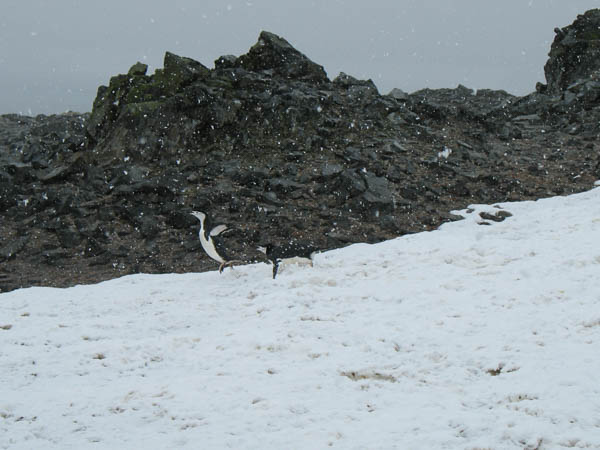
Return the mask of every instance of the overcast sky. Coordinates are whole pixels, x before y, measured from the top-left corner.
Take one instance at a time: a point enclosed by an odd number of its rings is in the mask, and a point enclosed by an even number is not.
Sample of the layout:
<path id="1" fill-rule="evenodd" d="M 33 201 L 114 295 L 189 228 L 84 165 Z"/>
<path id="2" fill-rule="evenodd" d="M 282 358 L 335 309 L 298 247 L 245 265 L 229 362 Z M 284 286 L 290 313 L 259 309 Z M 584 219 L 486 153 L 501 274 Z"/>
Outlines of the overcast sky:
<path id="1" fill-rule="evenodd" d="M 0 113 L 47 114 L 70 110 L 89 112 L 98 86 L 107 83 L 112 74 L 125 73 L 137 60 L 149 64 L 150 73 L 161 66 L 165 50 L 193 58 L 210 67 L 218 56 L 226 54 L 242 55 L 255 43 L 261 30 L 271 31 L 283 37 L 314 61 L 323 65 L 332 80 L 341 70 L 358 78 L 371 78 L 383 94 L 395 87 L 411 92 L 426 87 L 456 87 L 459 83 L 472 88 L 504 89 L 514 94 L 523 95 L 534 90 L 536 81 L 544 81 L 543 67 L 557 26 L 566 26 L 587 9 L 598 7 L 598 0 L 332 0 L 328 1 L 254 0 L 173 0 L 169 2 L 149 0 L 0 0 Z"/>

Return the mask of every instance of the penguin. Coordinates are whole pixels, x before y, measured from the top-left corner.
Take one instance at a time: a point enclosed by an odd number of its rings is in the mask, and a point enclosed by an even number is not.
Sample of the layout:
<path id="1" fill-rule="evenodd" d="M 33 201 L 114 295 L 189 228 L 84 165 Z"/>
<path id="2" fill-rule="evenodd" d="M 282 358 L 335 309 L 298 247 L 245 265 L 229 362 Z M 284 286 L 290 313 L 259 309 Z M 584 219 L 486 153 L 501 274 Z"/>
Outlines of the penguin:
<path id="1" fill-rule="evenodd" d="M 319 250 L 317 247 L 310 243 L 294 241 L 291 241 L 280 245 L 275 245 L 270 243 L 265 246 L 258 247 L 258 250 L 265 254 L 266 258 L 273 264 L 273 279 L 275 279 L 279 268 L 280 263 L 288 263 L 293 262 L 313 265 L 312 259 Z"/>
<path id="2" fill-rule="evenodd" d="M 225 238 L 223 235 L 226 231 L 230 230 L 227 225 L 221 224 L 214 226 L 210 223 L 210 220 L 206 213 L 197 211 L 190 213 L 200 221 L 200 227 L 199 236 L 202 247 L 208 256 L 219 263 L 219 273 L 222 273 L 225 267 L 231 267 L 235 264 L 239 264 L 243 262 L 242 260 L 233 259 L 228 256 L 227 249 L 225 242 Z"/>

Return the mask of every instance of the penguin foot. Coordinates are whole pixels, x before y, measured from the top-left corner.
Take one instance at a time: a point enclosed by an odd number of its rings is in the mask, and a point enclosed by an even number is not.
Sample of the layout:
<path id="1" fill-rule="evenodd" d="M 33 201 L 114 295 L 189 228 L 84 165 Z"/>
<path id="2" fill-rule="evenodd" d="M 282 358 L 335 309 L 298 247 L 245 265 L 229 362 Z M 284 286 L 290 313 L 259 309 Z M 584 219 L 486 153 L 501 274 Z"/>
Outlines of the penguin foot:
<path id="1" fill-rule="evenodd" d="M 222 273 L 225 268 L 228 267 L 232 268 L 233 270 L 233 265 L 239 264 L 243 264 L 244 261 L 240 260 L 230 260 L 232 261 L 227 261 L 219 265 L 219 273 Z"/>

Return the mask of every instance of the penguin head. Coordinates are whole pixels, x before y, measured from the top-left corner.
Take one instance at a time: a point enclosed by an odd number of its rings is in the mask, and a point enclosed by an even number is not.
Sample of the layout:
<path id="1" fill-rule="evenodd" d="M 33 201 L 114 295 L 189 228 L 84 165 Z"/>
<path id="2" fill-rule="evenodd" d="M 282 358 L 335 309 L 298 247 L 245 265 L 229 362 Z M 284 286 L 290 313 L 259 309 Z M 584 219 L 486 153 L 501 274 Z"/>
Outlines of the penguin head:
<path id="1" fill-rule="evenodd" d="M 192 215 L 198 219 L 203 224 L 206 218 L 206 214 L 202 212 L 196 211 L 192 211 L 191 214 Z"/>

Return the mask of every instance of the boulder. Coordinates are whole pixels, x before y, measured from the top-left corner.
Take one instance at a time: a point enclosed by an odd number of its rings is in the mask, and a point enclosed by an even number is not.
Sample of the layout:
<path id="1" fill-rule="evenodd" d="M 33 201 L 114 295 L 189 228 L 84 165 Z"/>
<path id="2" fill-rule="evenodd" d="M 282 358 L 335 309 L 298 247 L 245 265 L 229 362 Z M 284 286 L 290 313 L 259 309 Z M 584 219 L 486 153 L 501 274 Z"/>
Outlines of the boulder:
<path id="1" fill-rule="evenodd" d="M 304 189 L 306 187 L 302 184 L 286 178 L 273 178 L 267 181 L 267 189 L 274 192 L 279 193 L 290 193 L 296 190 Z"/>
<path id="2" fill-rule="evenodd" d="M 397 88 L 393 88 L 387 95 L 399 101 L 404 101 L 408 100 L 408 93 L 407 93 L 401 89 Z"/>
<path id="3" fill-rule="evenodd" d="M 234 55 L 223 55 L 216 59 L 214 63 L 215 69 L 223 69 L 234 68 L 236 65 L 237 57 Z"/>
<path id="4" fill-rule="evenodd" d="M 146 74 L 148 67 L 147 65 L 140 62 L 136 62 L 133 66 L 132 65 L 128 72 L 128 75 L 133 76 L 142 76 L 146 75 Z"/>
<path id="5" fill-rule="evenodd" d="M 362 174 L 366 184 L 367 190 L 359 197 L 359 203 L 368 214 L 372 214 L 378 217 L 383 213 L 388 213 L 394 210 L 394 200 L 393 195 L 390 189 L 390 184 L 386 178 L 377 176 L 372 173 L 368 172 Z"/>

